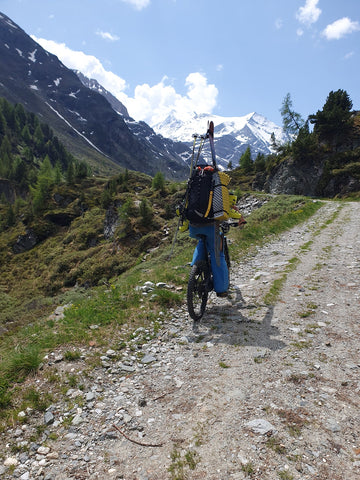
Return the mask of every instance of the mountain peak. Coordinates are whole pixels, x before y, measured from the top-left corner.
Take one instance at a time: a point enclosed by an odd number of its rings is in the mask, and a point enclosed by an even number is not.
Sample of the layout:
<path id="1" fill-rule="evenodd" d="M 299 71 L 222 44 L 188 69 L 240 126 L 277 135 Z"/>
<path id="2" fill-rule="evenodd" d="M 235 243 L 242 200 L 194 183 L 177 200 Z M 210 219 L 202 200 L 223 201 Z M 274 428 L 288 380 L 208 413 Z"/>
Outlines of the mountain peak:
<path id="1" fill-rule="evenodd" d="M 207 128 L 207 121 L 213 120 L 215 127 L 215 138 L 218 163 L 226 168 L 230 160 L 237 164 L 240 157 L 249 146 L 254 159 L 258 153 L 271 154 L 271 134 L 274 133 L 277 139 L 281 142 L 286 141 L 286 137 L 281 127 L 272 122 L 262 115 L 254 111 L 246 115 L 239 117 L 224 117 L 216 115 L 198 114 L 194 114 L 191 118 L 181 120 L 178 115 L 172 114 L 160 123 L 153 125 L 153 129 L 165 137 L 186 143 L 190 145 L 193 133 L 205 133 Z"/>

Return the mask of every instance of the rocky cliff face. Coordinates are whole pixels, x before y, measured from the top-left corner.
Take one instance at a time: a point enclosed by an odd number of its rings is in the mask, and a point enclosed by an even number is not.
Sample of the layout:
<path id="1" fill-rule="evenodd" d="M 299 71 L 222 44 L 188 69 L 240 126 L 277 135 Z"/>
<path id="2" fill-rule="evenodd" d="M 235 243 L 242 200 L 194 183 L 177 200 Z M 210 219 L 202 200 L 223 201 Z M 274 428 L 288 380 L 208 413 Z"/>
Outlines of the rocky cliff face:
<path id="1" fill-rule="evenodd" d="M 360 113 L 356 111 L 353 114 L 353 124 L 350 134 L 339 144 L 319 142 L 316 144 L 312 143 L 308 155 L 294 157 L 294 150 L 282 157 L 280 155 L 272 159 L 279 163 L 268 171 L 257 174 L 253 183 L 253 189 L 275 194 L 293 194 L 297 195 L 330 197 L 341 196 L 360 191 Z"/>
<path id="2" fill-rule="evenodd" d="M 331 197 L 346 195 L 350 193 L 360 191 L 360 168 L 340 169 L 329 169 L 328 156 L 324 156 L 315 162 L 311 163 L 296 161 L 290 158 L 284 161 L 272 170 L 270 174 L 261 173 L 256 176 L 253 185 L 254 190 L 262 190 L 267 193 L 278 194 Z"/>
<path id="3" fill-rule="evenodd" d="M 281 163 L 277 169 L 269 175 L 265 182 L 263 187 L 266 192 L 277 194 L 291 194 L 311 196 L 315 196 L 317 193 L 317 186 L 323 172 L 323 162 L 316 164 L 302 166 L 297 163 L 289 161 Z"/>

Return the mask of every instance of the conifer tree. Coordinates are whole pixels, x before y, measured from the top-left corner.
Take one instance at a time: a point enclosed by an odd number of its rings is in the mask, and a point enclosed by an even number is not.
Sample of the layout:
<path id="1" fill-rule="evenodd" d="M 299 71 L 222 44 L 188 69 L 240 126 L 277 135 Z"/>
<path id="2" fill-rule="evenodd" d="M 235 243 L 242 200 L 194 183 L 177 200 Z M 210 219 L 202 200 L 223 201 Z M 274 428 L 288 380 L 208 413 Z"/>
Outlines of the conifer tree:
<path id="1" fill-rule="evenodd" d="M 255 172 L 260 172 L 265 171 L 265 164 L 266 166 L 265 160 L 265 156 L 263 153 L 259 152 L 256 157 L 254 163 Z"/>
<path id="2" fill-rule="evenodd" d="M 61 165 L 59 161 L 57 161 L 55 165 L 54 172 L 54 181 L 56 185 L 59 185 L 61 183 L 62 177 L 62 172 Z"/>
<path id="3" fill-rule="evenodd" d="M 314 131 L 318 136 L 320 141 L 326 142 L 336 147 L 343 143 L 351 132 L 353 124 L 352 111 L 352 102 L 349 96 L 345 90 L 340 89 L 335 92 L 331 91 L 328 96 L 322 110 L 320 110 L 314 115 L 309 116 L 310 121 L 314 126 Z"/>
<path id="4" fill-rule="evenodd" d="M 42 129 L 40 125 L 38 124 L 35 130 L 34 135 L 34 140 L 36 148 L 41 152 L 43 150 L 44 144 L 44 137 Z"/>
<path id="5" fill-rule="evenodd" d="M 26 124 L 23 128 L 21 132 L 21 135 L 23 139 L 27 145 L 30 144 L 31 138 L 31 136 L 28 124 Z"/>
<path id="6" fill-rule="evenodd" d="M 0 143 L 1 143 L 4 136 L 6 132 L 6 126 L 7 126 L 5 118 L 0 109 Z"/>
<path id="7" fill-rule="evenodd" d="M 282 116 L 283 124 L 283 129 L 287 134 L 292 135 L 297 135 L 300 129 L 304 125 L 304 121 L 301 116 L 301 115 L 293 110 L 292 100 L 288 92 L 283 101 L 282 106 L 280 110 Z"/>
<path id="8" fill-rule="evenodd" d="M 153 216 L 153 212 L 149 204 L 148 203 L 146 198 L 143 198 L 141 202 L 139 207 L 139 211 L 141 218 L 141 223 L 146 226 L 149 226 L 152 220 Z"/>
<path id="9" fill-rule="evenodd" d="M 14 108 L 15 124 L 17 132 L 21 132 L 27 121 L 27 115 L 25 110 L 22 104 L 16 104 Z"/>
<path id="10" fill-rule="evenodd" d="M 308 161 L 312 159 L 317 155 L 318 149 L 318 145 L 315 134 L 309 131 L 309 125 L 307 121 L 299 131 L 298 135 L 292 146 L 292 152 L 295 159 L 300 159 L 304 161 Z"/>
<path id="11" fill-rule="evenodd" d="M 152 188 L 155 190 L 163 192 L 165 188 L 165 180 L 164 176 L 161 172 L 157 172 L 154 177 L 152 181 Z"/>
<path id="12" fill-rule="evenodd" d="M 34 214 L 38 214 L 46 208 L 46 204 L 50 194 L 50 189 L 54 183 L 54 173 L 48 156 L 46 156 L 40 167 L 35 187 L 31 187 L 33 210 Z"/>
<path id="13" fill-rule="evenodd" d="M 11 171 L 12 155 L 11 148 L 11 144 L 9 139 L 7 135 L 5 135 L 1 143 L 0 150 L 0 176 L 8 179 Z"/>
<path id="14" fill-rule="evenodd" d="M 5 226 L 8 227 L 14 226 L 16 222 L 16 218 L 14 210 L 11 204 L 9 204 L 5 212 Z"/>
<path id="15" fill-rule="evenodd" d="M 70 163 L 69 161 L 68 167 L 66 173 L 66 181 L 69 185 L 73 184 L 75 180 L 75 176 L 74 165 L 72 161 Z"/>
<path id="16" fill-rule="evenodd" d="M 247 175 L 248 174 L 252 172 L 254 166 L 251 157 L 251 153 L 249 145 L 246 150 L 241 156 L 239 162 L 240 169 L 241 167 Z"/>

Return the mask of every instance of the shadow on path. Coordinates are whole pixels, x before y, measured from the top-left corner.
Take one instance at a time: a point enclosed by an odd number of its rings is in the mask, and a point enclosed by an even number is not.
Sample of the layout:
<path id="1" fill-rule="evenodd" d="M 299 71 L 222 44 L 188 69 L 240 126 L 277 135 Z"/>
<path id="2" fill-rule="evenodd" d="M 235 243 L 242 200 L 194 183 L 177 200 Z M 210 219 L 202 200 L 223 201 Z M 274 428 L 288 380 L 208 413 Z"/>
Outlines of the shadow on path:
<path id="1" fill-rule="evenodd" d="M 228 302 L 222 305 L 208 305 L 207 309 L 202 319 L 198 322 L 193 323 L 192 333 L 189 337 L 189 341 L 199 343 L 203 343 L 210 342 L 214 344 L 224 343 L 222 344 L 245 346 L 254 346 L 269 349 L 273 351 L 284 348 L 286 345 L 283 341 L 278 339 L 280 333 L 278 328 L 272 324 L 274 306 L 252 305 L 246 305 L 242 297 L 240 290 L 237 290 L 231 301 L 231 306 Z"/>

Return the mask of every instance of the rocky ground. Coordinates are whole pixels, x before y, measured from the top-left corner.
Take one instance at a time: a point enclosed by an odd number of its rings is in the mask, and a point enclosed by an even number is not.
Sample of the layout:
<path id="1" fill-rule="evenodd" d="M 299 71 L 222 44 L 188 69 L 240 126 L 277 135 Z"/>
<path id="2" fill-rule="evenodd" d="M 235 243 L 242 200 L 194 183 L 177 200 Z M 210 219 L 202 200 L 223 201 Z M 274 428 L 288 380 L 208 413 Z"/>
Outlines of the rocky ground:
<path id="1" fill-rule="evenodd" d="M 69 401 L 52 405 L 43 417 L 34 417 L 31 412 L 21 412 L 25 420 L 1 436 L 3 461 L 0 467 L 2 478 L 57 480 L 74 479 L 179 480 L 183 479 L 340 480 L 360 480 L 360 330 L 359 295 L 360 277 L 360 204 L 328 202 L 306 224 L 289 231 L 232 267 L 230 300 L 211 297 L 204 318 L 195 327 L 184 309 L 174 310 L 154 339 L 151 330 L 139 329 L 120 359 L 113 348 L 103 352 L 102 365 L 83 378 L 84 389 L 69 388 L 66 395 Z M 81 374 L 82 361 L 66 362 L 57 353 L 47 359 L 49 364 Z M 281 292 L 274 306 L 266 306 L 262 300 L 276 279 L 282 280 Z M 34 431 L 43 432 L 34 440 Z"/>

